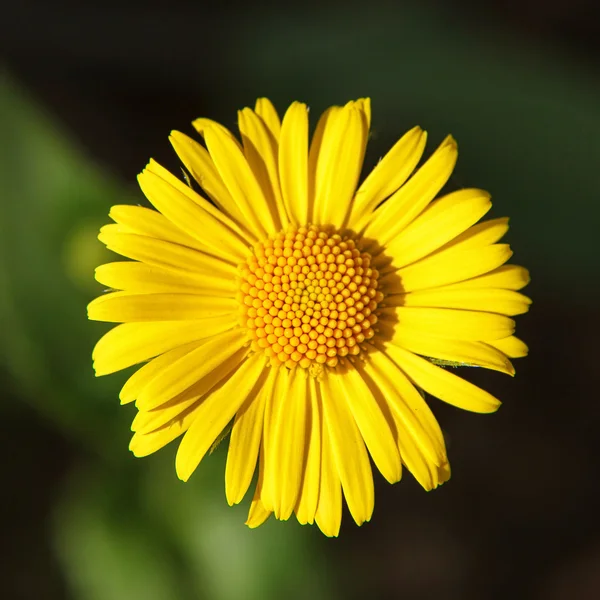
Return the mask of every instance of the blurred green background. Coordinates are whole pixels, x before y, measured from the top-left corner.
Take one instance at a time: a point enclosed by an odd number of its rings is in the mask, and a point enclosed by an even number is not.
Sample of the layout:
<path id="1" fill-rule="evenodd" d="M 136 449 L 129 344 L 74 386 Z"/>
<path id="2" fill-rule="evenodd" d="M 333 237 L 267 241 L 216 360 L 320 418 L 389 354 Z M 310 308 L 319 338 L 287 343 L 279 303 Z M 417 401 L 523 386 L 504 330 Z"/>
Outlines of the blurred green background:
<path id="1" fill-rule="evenodd" d="M 600 595 L 599 471 L 596 458 L 599 416 L 598 389 L 600 166 L 600 20 L 595 2 L 493 2 L 483 8 L 467 2 L 313 2 L 291 6 L 198 3 L 26 1 L 8 7 L 0 25 L 0 471 L 1 483 L 0 598 L 23 600 L 354 599 L 597 599 Z M 472 370 L 464 374 L 505 401 L 495 417 L 466 414 L 432 400 L 448 441 L 454 477 L 443 488 L 426 495 L 409 475 L 393 488 L 378 478 L 374 521 L 358 529 L 346 513 L 339 540 L 327 540 L 314 528 L 272 521 L 252 532 L 243 525 L 248 505 L 229 509 L 223 492 L 225 444 L 204 462 L 188 484 L 179 483 L 173 470 L 175 446 L 139 461 L 127 451 L 133 408 L 118 406 L 118 391 L 127 374 L 94 379 L 90 355 L 95 341 L 109 326 L 86 321 L 85 304 L 102 290 L 93 280 L 93 268 L 109 257 L 95 237 L 113 203 L 146 203 L 134 180 L 151 155 L 176 173 L 179 167 L 166 138 L 173 127 L 191 133 L 191 119 L 207 115 L 235 129 L 236 110 L 268 95 L 282 112 L 294 98 L 309 103 L 314 119 L 326 106 L 369 94 L 373 103 L 373 133 L 366 160 L 370 168 L 403 132 L 418 123 L 429 131 L 431 149 L 450 131 L 459 141 L 460 155 L 452 186 L 483 186 L 495 196 L 493 216 L 510 215 L 515 261 L 532 269 L 532 313 L 518 319 L 518 334 L 530 344 L 531 357 L 518 361 L 516 379 Z"/>

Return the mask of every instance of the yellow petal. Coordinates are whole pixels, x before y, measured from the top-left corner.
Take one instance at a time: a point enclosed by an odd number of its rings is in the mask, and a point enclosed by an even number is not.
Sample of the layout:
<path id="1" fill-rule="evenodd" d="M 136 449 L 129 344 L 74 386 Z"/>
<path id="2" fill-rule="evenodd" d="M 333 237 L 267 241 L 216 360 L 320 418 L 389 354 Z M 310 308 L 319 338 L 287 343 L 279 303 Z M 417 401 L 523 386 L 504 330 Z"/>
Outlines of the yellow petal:
<path id="1" fill-rule="evenodd" d="M 226 258 L 236 263 L 247 257 L 249 253 L 248 246 L 249 241 L 231 220 L 190 188 L 156 163 L 152 162 L 138 177 L 139 185 L 150 202 L 164 215 L 182 230 L 199 241 L 212 253 Z"/>
<path id="2" fill-rule="evenodd" d="M 278 142 L 281 128 L 280 120 L 277 112 L 270 100 L 266 98 L 257 98 L 255 105 L 255 111 L 262 119 L 273 136 L 274 140 Z"/>
<path id="3" fill-rule="evenodd" d="M 145 170 L 157 176 L 200 207 L 220 223 L 238 235 L 247 243 L 250 239 L 247 234 L 236 221 L 225 214 L 195 191 L 188 183 L 186 177 L 186 182 L 182 181 L 176 177 L 169 171 L 151 158 Z M 198 239 L 198 232 L 193 232 L 193 237 Z M 240 147 L 236 139 L 230 134 L 231 138 L 236 141 L 238 147 Z M 223 126 L 222 130 L 227 131 Z"/>
<path id="4" fill-rule="evenodd" d="M 132 422 L 131 430 L 143 433 L 148 433 L 165 426 L 183 412 L 192 407 L 229 375 L 245 360 L 249 353 L 247 348 L 241 348 L 225 360 L 186 390 L 165 402 L 151 398 L 136 399 L 136 407 L 140 410 Z"/>
<path id="5" fill-rule="evenodd" d="M 286 385 L 288 380 L 287 377 L 287 370 L 272 367 L 268 369 L 267 377 L 264 387 L 265 406 L 264 410 L 262 443 L 261 448 L 261 482 L 260 498 L 262 503 L 269 512 L 273 512 L 273 490 L 271 484 L 273 478 L 264 474 L 270 474 L 273 468 L 273 459 L 274 455 L 271 451 L 269 445 L 273 438 L 271 434 L 274 412 L 277 407 L 275 399 L 287 393 Z M 283 374 L 282 378 L 279 374 Z"/>
<path id="6" fill-rule="evenodd" d="M 463 232 L 485 215 L 491 207 L 490 197 L 488 193 L 482 190 L 474 189 L 465 189 L 447 195 L 433 202 L 409 225 L 402 232 L 398 237 L 391 240 L 386 249 L 386 253 L 394 258 L 393 262 L 396 267 L 401 267 L 414 262 L 426 256 Z"/>
<path id="7" fill-rule="evenodd" d="M 459 408 L 479 413 L 489 413 L 494 412 L 500 407 L 500 402 L 490 394 L 459 377 L 410 352 L 395 346 L 389 346 L 385 351 L 390 357 L 410 378 L 416 385 L 430 394 L 442 400 Z"/>
<path id="8" fill-rule="evenodd" d="M 360 98 L 355 101 L 355 106 L 363 113 L 366 125 L 367 125 L 367 131 L 370 127 L 371 123 L 371 100 L 368 96 L 364 98 Z"/>
<path id="9" fill-rule="evenodd" d="M 370 353 L 361 370 L 372 390 L 375 389 L 381 405 L 389 407 L 397 428 L 397 439 L 406 439 L 409 435 L 425 458 L 436 465 L 440 465 L 447 461 L 443 436 L 438 423 L 433 414 L 419 393 L 396 364 L 381 351 Z"/>
<path id="10" fill-rule="evenodd" d="M 368 126 L 363 112 L 356 107 L 352 102 L 342 108 L 331 112 L 324 129 L 315 171 L 314 222 L 318 224 L 331 224 L 338 228 L 345 222 L 355 193 L 362 166 L 368 133 Z"/>
<path id="11" fill-rule="evenodd" d="M 187 276 L 187 272 L 173 269 L 167 269 L 144 263 L 132 261 L 121 261 L 103 264 L 95 268 L 95 280 L 113 290 L 132 292 L 140 294 L 147 293 L 197 293 L 202 294 L 203 287 L 198 279 Z M 214 295 L 211 290 L 208 295 Z"/>
<path id="12" fill-rule="evenodd" d="M 416 354 L 466 366 L 476 366 L 490 369 L 505 373 L 509 375 L 514 375 L 514 368 L 510 362 L 503 353 L 496 350 L 486 343 L 475 341 L 466 341 L 455 339 L 445 339 L 426 335 L 419 331 L 411 330 L 400 326 L 390 343 L 400 346 Z"/>
<path id="13" fill-rule="evenodd" d="M 211 337 L 203 341 L 200 346 L 173 363 L 149 382 L 142 391 L 138 398 L 140 402 L 151 401 L 157 405 L 167 401 L 189 388 L 213 370 L 221 363 L 231 356 L 247 342 L 245 330 L 237 328 Z"/>
<path id="14" fill-rule="evenodd" d="M 191 321 L 126 323 L 116 326 L 103 336 L 97 343 L 93 351 L 94 368 L 97 376 L 112 373 L 147 360 L 172 349 L 228 330 L 236 325 L 236 314 Z"/>
<path id="15" fill-rule="evenodd" d="M 507 244 L 496 244 L 478 249 L 470 249 L 455 251 L 448 251 L 428 257 L 392 273 L 384 275 L 380 278 L 381 287 L 389 294 L 409 292 L 424 289 L 428 289 L 456 283 L 479 276 L 494 270 L 503 264 L 511 257 L 512 252 Z"/>
<path id="16" fill-rule="evenodd" d="M 365 225 L 371 214 L 379 204 L 404 184 L 416 167 L 422 156 L 428 134 L 419 127 L 415 127 L 404 135 L 381 160 L 360 186 L 356 193 L 350 217 L 348 221 L 348 227 L 358 231 Z"/>
<path id="17" fill-rule="evenodd" d="M 511 358 L 518 358 L 527 356 L 528 352 L 528 348 L 526 344 L 514 336 L 509 337 L 498 340 L 487 342 L 489 345 L 499 350 Z"/>
<path id="18" fill-rule="evenodd" d="M 229 192 L 218 171 L 208 151 L 202 145 L 186 135 L 178 131 L 172 131 L 169 139 L 178 156 L 192 176 L 216 205 L 243 229 L 244 220 L 243 215 Z"/>
<path id="19" fill-rule="evenodd" d="M 288 109 L 283 120 L 279 142 L 279 176 L 281 184 L 281 190 L 287 213 L 291 221 L 298 225 L 305 225 L 308 221 L 308 177 L 307 172 L 308 150 L 308 111 L 306 105 L 295 101 Z"/>
<path id="20" fill-rule="evenodd" d="M 477 311 L 484 311 L 503 315 L 512 316 L 527 312 L 531 303 L 529 298 L 515 291 L 507 289 L 480 287 L 467 287 L 472 280 L 431 290 L 423 290 L 409 293 L 390 296 L 386 299 L 386 304 L 410 307 L 435 307 Z M 482 279 L 490 276 L 484 275 Z"/>
<path id="21" fill-rule="evenodd" d="M 463 281 L 457 284 L 443 288 L 447 290 L 452 289 L 469 290 L 485 288 L 500 288 L 510 290 L 519 290 L 526 286 L 530 281 L 530 276 L 528 270 L 523 267 L 516 265 L 504 265 L 483 275 Z M 527 298 L 521 295 L 521 299 Z"/>
<path id="22" fill-rule="evenodd" d="M 135 372 L 126 382 L 120 392 L 120 399 L 122 405 L 136 400 L 141 392 L 149 382 L 161 372 L 173 363 L 199 346 L 203 342 L 199 340 L 170 350 L 153 359 Z"/>
<path id="23" fill-rule="evenodd" d="M 395 372 L 393 378 L 391 400 L 385 396 L 382 390 L 374 380 L 365 370 L 362 364 L 356 365 L 364 380 L 372 391 L 375 398 L 385 416 L 397 446 L 402 462 L 426 490 L 432 489 L 440 483 L 438 475 L 441 469 L 436 464 L 446 460 L 443 438 L 436 421 L 426 405 L 422 407 L 417 404 L 424 401 L 411 384 Z M 423 421 L 420 431 L 413 435 L 404 425 L 403 414 L 407 409 L 402 405 L 406 398 L 410 410 L 414 413 L 414 417 Z M 422 447 L 428 447 L 428 443 L 442 450 L 437 454 L 430 449 L 428 457 Z M 433 421 L 431 425 L 423 417 L 428 415 Z M 397 390 L 395 385 L 401 385 L 401 389 Z M 394 401 L 396 394 L 398 398 Z"/>
<path id="24" fill-rule="evenodd" d="M 269 517 L 272 513 L 272 511 L 267 509 L 261 499 L 264 479 L 264 450 L 261 448 L 259 460 L 259 472 L 258 479 L 254 496 L 250 506 L 248 518 L 245 524 L 252 529 L 262 525 Z"/>
<path id="25" fill-rule="evenodd" d="M 427 257 L 421 260 L 437 259 L 441 256 L 449 257 L 454 256 L 459 258 L 468 255 L 470 251 L 482 249 L 496 243 L 508 231 L 508 220 L 506 217 L 482 222 L 471 227 L 464 232 L 434 251 Z M 373 264 L 384 275 L 395 270 L 396 254 L 390 258 L 386 251 L 381 252 L 374 257 Z"/>
<path id="26" fill-rule="evenodd" d="M 205 118 L 198 118 L 191 123 L 198 133 L 205 139 L 208 131 L 216 131 L 221 135 L 227 137 L 232 143 L 236 145 L 239 150 L 242 150 L 242 147 L 235 135 L 226 127 L 216 121 Z"/>
<path id="27" fill-rule="evenodd" d="M 438 466 L 437 475 L 438 481 L 440 485 L 446 482 L 450 479 L 451 474 L 451 470 L 449 462 L 447 462 L 439 467 Z"/>
<path id="28" fill-rule="evenodd" d="M 315 199 L 317 183 L 317 169 L 318 165 L 326 129 L 332 128 L 331 122 L 336 118 L 337 111 L 341 110 L 340 107 L 334 106 L 325 110 L 321 115 L 318 121 L 310 142 L 308 161 L 308 184 L 309 222 L 314 222 L 316 218 L 315 207 L 314 203 Z"/>
<path id="29" fill-rule="evenodd" d="M 398 446 L 403 462 L 421 486 L 427 491 L 434 489 L 442 482 L 439 479 L 440 468 L 428 457 L 424 453 L 422 449 L 419 445 L 411 436 L 400 430 L 398 437 Z"/>
<path id="30" fill-rule="evenodd" d="M 329 429 L 326 424 L 324 414 L 322 416 L 321 466 L 320 470 L 321 476 L 318 505 L 315 515 L 315 521 L 322 532 L 329 537 L 337 537 L 341 526 L 342 510 L 342 491 L 340 479 L 332 450 Z"/>
<path id="31" fill-rule="evenodd" d="M 168 444 L 187 431 L 198 415 L 193 407 L 181 412 L 178 417 L 170 422 L 168 427 L 159 429 L 148 433 L 135 432 L 130 442 L 129 447 L 130 451 L 138 458 L 150 455 Z"/>
<path id="32" fill-rule="evenodd" d="M 352 367 L 339 374 L 338 381 L 341 393 L 338 401 L 346 401 L 350 409 L 374 463 L 388 482 L 395 483 L 401 479 L 401 462 L 396 443 L 391 430 L 379 405 L 365 382 L 357 370 Z"/>
<path id="33" fill-rule="evenodd" d="M 97 238 L 112 251 L 126 257 L 159 267 L 182 271 L 191 278 L 198 277 L 198 272 L 205 276 L 210 274 L 224 278 L 235 279 L 237 271 L 233 265 L 203 252 L 166 241 L 136 234 L 118 232 L 115 226 L 108 225 L 103 227 Z"/>
<path id="34" fill-rule="evenodd" d="M 134 438 L 139 441 L 153 438 L 160 439 L 165 430 L 171 430 L 173 426 L 180 427 L 176 437 L 188 429 L 193 419 L 193 414 L 202 401 L 202 395 L 197 395 L 187 400 L 175 403 L 170 401 L 164 405 L 169 407 L 147 411 L 145 410 L 139 410 L 132 422 L 131 429 L 136 435 Z M 137 457 L 141 456 L 136 449 L 130 445 L 130 449 Z M 185 425 L 185 429 L 180 428 Z"/>
<path id="35" fill-rule="evenodd" d="M 264 506 L 259 498 L 255 498 L 252 502 L 249 512 L 248 518 L 245 524 L 251 529 L 257 528 L 265 522 L 270 516 L 272 512 L 267 510 Z"/>
<path id="36" fill-rule="evenodd" d="M 415 334 L 421 333 L 434 338 L 440 338 L 470 341 L 478 341 L 500 339 L 513 334 L 515 327 L 515 322 L 506 316 L 491 313 L 441 308 L 413 307 L 399 307 L 382 309 L 384 313 L 391 312 L 396 316 L 398 324 L 395 331 L 400 331 L 405 327 Z"/>
<path id="37" fill-rule="evenodd" d="M 376 240 L 380 246 L 384 246 L 401 232 L 409 223 L 413 221 L 435 197 L 446 183 L 454 168 L 457 156 L 457 148 L 456 143 L 452 137 L 448 136 L 434 153 L 403 186 L 375 211 L 364 231 L 364 237 Z"/>
<path id="38" fill-rule="evenodd" d="M 277 232 L 277 226 L 270 208 L 254 175 L 247 162 L 243 152 L 231 138 L 215 128 L 206 129 L 205 136 L 206 145 L 219 172 L 231 195 L 244 217 L 246 226 L 258 239 L 262 239 Z"/>
<path id="39" fill-rule="evenodd" d="M 307 387 L 307 373 L 302 367 L 289 371 L 282 369 L 278 377 L 287 382 L 285 395 L 273 399 L 274 405 L 271 417 L 268 445 L 268 470 L 265 475 L 269 479 L 274 513 L 276 518 L 284 520 L 290 517 L 298 499 L 302 483 L 306 437 Z"/>
<path id="40" fill-rule="evenodd" d="M 216 274 L 211 275 L 185 271 L 164 268 L 139 262 L 125 261 L 105 264 L 96 268 L 95 273 L 96 280 L 109 288 L 137 293 L 192 293 L 213 296 L 224 296 L 233 297 L 239 289 L 233 276 L 223 277 Z"/>
<path id="41" fill-rule="evenodd" d="M 200 381 L 184 393 L 164 404 L 157 409 L 147 410 L 140 409 L 133 421 L 131 429 L 138 435 L 134 436 L 135 442 L 130 448 L 136 456 L 145 456 L 150 448 L 154 448 L 156 443 L 161 443 L 161 447 L 188 429 L 195 416 L 195 412 L 202 402 L 206 394 L 217 387 L 219 383 L 237 368 L 246 358 L 247 352 L 242 349 L 225 361 Z M 140 408 L 140 403 L 136 402 L 136 406 Z M 171 432 L 170 438 L 166 433 Z M 143 450 L 144 454 L 140 454 Z"/>
<path id="42" fill-rule="evenodd" d="M 226 315 L 235 312 L 239 304 L 235 299 L 186 294 L 131 294 L 127 292 L 114 292 L 98 297 L 88 305 L 88 318 L 92 320 L 121 323 L 126 322 L 195 320 Z"/>
<path id="43" fill-rule="evenodd" d="M 279 181 L 278 160 L 278 145 L 262 119 L 248 107 L 238 112 L 238 123 L 242 138 L 245 156 L 270 206 L 279 228 L 285 229 L 289 221 L 283 200 Z M 306 175 L 304 178 L 306 186 Z"/>
<path id="44" fill-rule="evenodd" d="M 298 521 L 302 524 L 313 524 L 319 500 L 321 457 L 321 410 L 314 377 L 308 377 L 308 396 L 309 402 L 307 406 L 307 455 L 302 486 L 295 511 Z"/>
<path id="45" fill-rule="evenodd" d="M 504 217 L 485 221 L 475 225 L 440 248 L 439 253 L 450 249 L 463 250 L 473 248 L 478 248 L 494 244 L 504 236 L 508 230 L 508 218 Z"/>
<path id="46" fill-rule="evenodd" d="M 123 233 L 134 233 L 188 247 L 205 251 L 205 246 L 198 240 L 188 235 L 177 227 L 163 215 L 155 210 L 139 206 L 123 205 L 115 205 L 110 208 L 109 216 L 120 226 L 114 230 Z"/>
<path id="47" fill-rule="evenodd" d="M 374 490 L 373 479 L 369 460 L 362 437 L 347 403 L 339 401 L 340 392 L 339 375 L 337 371 L 329 371 L 320 383 L 323 402 L 324 421 L 329 433 L 332 452 L 349 510 L 356 523 L 360 525 L 371 518 L 374 506 Z"/>
<path id="48" fill-rule="evenodd" d="M 176 459 L 176 468 L 178 476 L 182 481 L 187 481 L 215 440 L 229 422 L 246 399 L 256 395 L 260 389 L 257 383 L 265 367 L 265 360 L 262 354 L 257 353 L 249 357 L 221 387 L 206 397 L 196 410 L 196 417 L 183 439 L 178 449 Z"/>
<path id="49" fill-rule="evenodd" d="M 240 502 L 246 493 L 251 482 L 256 466 L 262 437 L 265 401 L 265 389 L 264 385 L 256 397 L 247 399 L 236 415 L 234 424 L 232 429 L 227 457 L 225 476 L 226 495 L 228 503 L 232 505 Z"/>

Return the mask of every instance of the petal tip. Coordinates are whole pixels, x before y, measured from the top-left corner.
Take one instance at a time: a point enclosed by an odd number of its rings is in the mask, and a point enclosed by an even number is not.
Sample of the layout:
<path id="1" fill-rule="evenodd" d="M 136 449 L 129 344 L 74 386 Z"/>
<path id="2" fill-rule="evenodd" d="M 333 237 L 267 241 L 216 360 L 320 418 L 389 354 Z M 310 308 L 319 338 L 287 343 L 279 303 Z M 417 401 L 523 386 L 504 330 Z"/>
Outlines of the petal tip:
<path id="1" fill-rule="evenodd" d="M 226 500 L 229 506 L 231 507 L 240 503 L 243 499 L 244 495 L 240 493 L 239 489 L 237 487 L 233 487 L 230 483 L 230 486 L 226 485 Z"/>
<path id="2" fill-rule="evenodd" d="M 185 143 L 187 136 L 181 132 L 177 130 L 172 130 L 169 135 L 168 139 L 171 144 L 175 149 Z"/>
<path id="3" fill-rule="evenodd" d="M 111 371 L 105 368 L 103 370 L 96 360 L 93 364 L 94 376 L 97 378 L 111 373 Z"/>
<path id="4" fill-rule="evenodd" d="M 129 444 L 129 449 L 136 458 L 141 458 L 148 454 L 143 452 L 142 447 L 140 444 L 141 440 L 139 434 L 135 433 L 132 437 Z"/>
<path id="5" fill-rule="evenodd" d="M 502 404 L 502 402 L 496 399 L 495 398 L 496 402 L 494 403 L 490 403 L 488 409 L 481 411 L 483 415 L 484 414 L 492 414 L 498 411 Z"/>
<path id="6" fill-rule="evenodd" d="M 188 465 L 180 465 L 176 460 L 176 469 L 177 477 L 183 482 L 187 482 L 191 475 L 193 470 L 188 467 Z"/>
<path id="7" fill-rule="evenodd" d="M 199 465 L 192 460 L 191 459 L 187 452 L 182 452 L 182 447 L 180 443 L 178 451 L 176 455 L 175 465 L 177 476 L 182 482 L 187 482 L 197 467 Z M 184 436 L 182 443 L 184 442 L 187 436 Z"/>
<path id="8" fill-rule="evenodd" d="M 447 135 L 442 144 L 444 148 L 445 147 L 451 148 L 453 150 L 457 150 L 458 146 L 458 144 L 456 140 L 453 136 L 454 135 L 448 134 L 450 135 Z"/>

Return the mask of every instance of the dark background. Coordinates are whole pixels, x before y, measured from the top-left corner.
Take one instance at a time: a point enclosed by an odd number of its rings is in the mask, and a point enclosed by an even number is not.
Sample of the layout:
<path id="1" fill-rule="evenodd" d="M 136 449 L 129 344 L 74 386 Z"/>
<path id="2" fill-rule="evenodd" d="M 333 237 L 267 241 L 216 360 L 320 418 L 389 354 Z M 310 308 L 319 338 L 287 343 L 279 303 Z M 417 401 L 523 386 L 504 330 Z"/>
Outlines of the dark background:
<path id="1" fill-rule="evenodd" d="M 4 5 L 0 22 L 0 224 L 0 470 L 1 483 L 0 597 L 10 599 L 143 600 L 265 598 L 339 598 L 596 600 L 600 595 L 599 471 L 598 466 L 598 254 L 600 154 L 600 4 L 589 0 L 342 2 L 282 4 L 128 1 L 90 2 L 25 0 Z M 532 269 L 532 312 L 518 319 L 518 333 L 530 346 L 530 357 L 517 361 L 517 378 L 476 371 L 464 374 L 505 401 L 495 416 L 470 415 L 431 400 L 447 438 L 453 470 L 452 481 L 433 493 L 424 493 L 408 475 L 393 488 L 378 479 L 374 521 L 358 529 L 346 513 L 339 540 L 327 540 L 314 528 L 273 522 L 252 533 L 243 526 L 246 507 L 228 509 L 223 492 L 223 448 L 207 459 L 188 485 L 175 480 L 172 448 L 138 461 L 127 450 L 131 410 L 118 407 L 117 392 L 126 375 L 95 380 L 91 370 L 90 348 L 106 326 L 85 321 L 85 304 L 100 291 L 92 279 L 93 268 L 106 258 L 94 237 L 112 204 L 143 201 L 134 179 L 151 156 L 178 172 L 166 135 L 174 128 L 190 132 L 190 120 L 205 115 L 235 129 L 236 110 L 268 95 L 281 112 L 294 98 L 310 104 L 313 118 L 328 105 L 370 94 L 373 104 L 373 133 L 366 161 L 370 166 L 408 129 L 417 123 L 430 130 L 432 147 L 451 131 L 459 142 L 460 156 L 454 184 L 488 188 L 495 198 L 494 216 L 510 215 L 515 261 Z"/>

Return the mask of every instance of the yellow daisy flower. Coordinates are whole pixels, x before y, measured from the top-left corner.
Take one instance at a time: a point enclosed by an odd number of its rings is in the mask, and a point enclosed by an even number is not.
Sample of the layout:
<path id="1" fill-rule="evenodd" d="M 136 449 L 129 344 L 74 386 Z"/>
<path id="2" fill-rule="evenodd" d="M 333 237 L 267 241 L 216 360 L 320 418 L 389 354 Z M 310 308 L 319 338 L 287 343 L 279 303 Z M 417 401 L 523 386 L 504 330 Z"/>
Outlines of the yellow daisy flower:
<path id="1" fill-rule="evenodd" d="M 97 376 L 145 363 L 124 383 L 120 402 L 137 404 L 130 447 L 136 456 L 147 456 L 182 435 L 175 462 L 178 476 L 185 482 L 222 433 L 232 427 L 224 479 L 228 504 L 240 503 L 249 488 L 258 463 L 258 477 L 247 523 L 255 528 L 271 515 L 286 520 L 294 513 L 300 523 L 316 523 L 328 537 L 339 534 L 343 496 L 357 525 L 370 520 L 375 503 L 371 461 L 391 484 L 400 480 L 404 465 L 427 491 L 448 480 L 450 472 L 442 431 L 423 397 L 423 391 L 464 410 L 487 413 L 497 410 L 499 400 L 439 365 L 474 365 L 513 375 L 510 359 L 526 355 L 527 347 L 514 336 L 513 315 L 526 312 L 531 301 L 518 292 L 530 280 L 526 268 L 505 264 L 512 254 L 508 245 L 497 243 L 509 227 L 505 217 L 476 224 L 492 206 L 487 191 L 466 188 L 435 199 L 453 171 L 458 152 L 454 139 L 449 136 L 419 169 L 427 134 L 417 126 L 404 135 L 358 186 L 371 120 L 369 98 L 330 108 L 321 117 L 309 143 L 308 106 L 294 101 L 281 122 L 272 104 L 265 98 L 238 113 L 241 142 L 222 125 L 204 118 L 193 122 L 205 144 L 174 131 L 169 139 L 195 183 L 184 183 L 152 160 L 139 177 L 141 189 L 157 211 L 137 206 L 114 206 L 109 213 L 115 223 L 102 227 L 99 238 L 109 249 L 132 260 L 101 265 L 95 279 L 114 290 L 89 303 L 89 319 L 119 323 L 99 341 L 92 355 Z"/>

